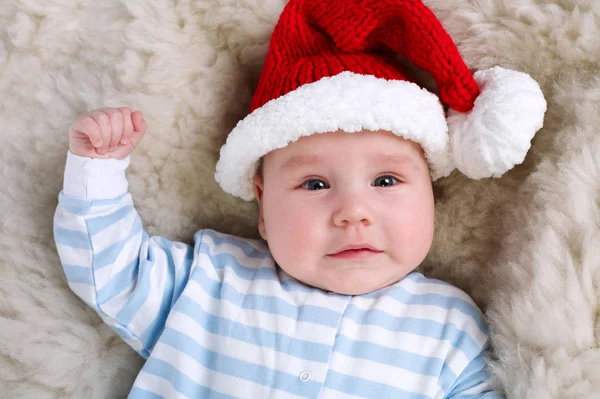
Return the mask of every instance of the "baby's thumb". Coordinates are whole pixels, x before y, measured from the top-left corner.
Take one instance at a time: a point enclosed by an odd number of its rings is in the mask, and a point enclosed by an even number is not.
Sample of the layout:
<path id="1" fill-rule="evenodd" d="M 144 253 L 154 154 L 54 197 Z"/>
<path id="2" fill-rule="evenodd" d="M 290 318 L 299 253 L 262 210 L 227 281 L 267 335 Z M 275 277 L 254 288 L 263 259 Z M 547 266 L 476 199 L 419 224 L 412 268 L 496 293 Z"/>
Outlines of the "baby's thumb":
<path id="1" fill-rule="evenodd" d="M 145 131 L 147 126 L 145 121 L 143 117 L 143 113 L 140 111 L 135 111 L 135 112 L 131 114 L 131 118 L 135 133 L 136 132 L 141 133 L 143 134 Z"/>
<path id="2" fill-rule="evenodd" d="M 130 140 L 133 147 L 136 147 L 146 131 L 147 125 L 143 117 L 142 112 L 138 111 L 132 113 L 131 117 L 134 130 Z"/>

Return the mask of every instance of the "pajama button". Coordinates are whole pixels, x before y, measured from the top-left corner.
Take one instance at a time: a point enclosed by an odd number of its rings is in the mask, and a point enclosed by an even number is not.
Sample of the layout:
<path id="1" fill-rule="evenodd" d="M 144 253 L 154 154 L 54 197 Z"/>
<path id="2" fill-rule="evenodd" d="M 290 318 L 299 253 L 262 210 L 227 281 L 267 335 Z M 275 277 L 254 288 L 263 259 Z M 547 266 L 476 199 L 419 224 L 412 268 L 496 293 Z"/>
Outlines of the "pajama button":
<path id="1" fill-rule="evenodd" d="M 308 381 L 311 377 L 311 373 L 307 371 L 304 371 L 300 373 L 299 378 L 300 381 L 304 382 Z"/>

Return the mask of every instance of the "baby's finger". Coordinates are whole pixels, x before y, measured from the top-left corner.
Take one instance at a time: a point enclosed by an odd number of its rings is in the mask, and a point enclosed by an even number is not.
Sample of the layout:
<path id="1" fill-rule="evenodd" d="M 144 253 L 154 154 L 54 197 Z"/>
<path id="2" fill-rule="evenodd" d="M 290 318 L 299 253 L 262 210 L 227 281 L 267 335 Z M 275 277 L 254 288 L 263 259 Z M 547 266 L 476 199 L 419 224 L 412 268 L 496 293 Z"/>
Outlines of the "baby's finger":
<path id="1" fill-rule="evenodd" d="M 90 111 L 89 115 L 98 125 L 101 131 L 103 140 L 101 148 L 96 151 L 102 155 L 107 154 L 110 143 L 112 125 L 109 116 L 102 110 Z"/>
<path id="2" fill-rule="evenodd" d="M 129 141 L 133 133 L 134 129 L 131 116 L 132 113 L 130 109 L 126 107 L 122 107 L 117 109 L 122 113 L 123 117 L 123 133 L 121 137 L 121 144 L 126 145 Z"/>
<path id="3" fill-rule="evenodd" d="M 133 122 L 134 131 L 144 133 L 147 126 L 145 121 L 143 117 L 143 113 L 140 111 L 135 111 L 131 116 L 132 124 Z"/>
<path id="4" fill-rule="evenodd" d="M 132 114 L 132 121 L 135 129 L 131 138 L 131 143 L 135 148 L 145 133 L 147 128 L 147 125 L 140 111 L 137 111 Z"/>
<path id="5" fill-rule="evenodd" d="M 109 146 L 108 151 L 111 152 L 115 151 L 121 139 L 122 134 L 123 130 L 123 116 L 120 111 L 114 108 L 108 108 L 104 110 L 110 118 L 111 126 L 111 134 Z"/>

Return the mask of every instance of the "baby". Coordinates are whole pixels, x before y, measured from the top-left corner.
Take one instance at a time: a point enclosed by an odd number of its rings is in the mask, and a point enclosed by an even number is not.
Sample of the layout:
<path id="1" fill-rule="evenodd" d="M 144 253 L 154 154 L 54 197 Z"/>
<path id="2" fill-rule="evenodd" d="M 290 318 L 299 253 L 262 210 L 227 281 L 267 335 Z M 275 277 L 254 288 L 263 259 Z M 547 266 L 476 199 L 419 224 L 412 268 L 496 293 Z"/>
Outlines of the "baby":
<path id="1" fill-rule="evenodd" d="M 471 74 L 435 16 L 419 1 L 290 0 L 275 29 L 249 115 L 230 133 L 217 165 L 216 179 L 227 193 L 258 202 L 260 240 L 245 239 L 208 230 L 197 231 L 193 246 L 147 235 L 135 209 L 125 175 L 130 155 L 147 130 L 143 115 L 128 108 L 105 108 L 85 113 L 71 126 L 63 189 L 55 216 L 55 241 L 71 289 L 147 361 L 133 385 L 130 398 L 498 398 L 489 381 L 485 358 L 489 338 L 480 311 L 464 291 L 414 271 L 430 250 L 434 229 L 433 181 L 457 168 L 472 178 L 499 176 L 524 159 L 534 133 L 541 128 L 546 105 L 538 85 L 527 75 L 497 67 Z M 412 83 L 389 52 L 399 52 L 434 75 L 440 98 Z M 440 99 L 449 107 L 447 120 Z"/>

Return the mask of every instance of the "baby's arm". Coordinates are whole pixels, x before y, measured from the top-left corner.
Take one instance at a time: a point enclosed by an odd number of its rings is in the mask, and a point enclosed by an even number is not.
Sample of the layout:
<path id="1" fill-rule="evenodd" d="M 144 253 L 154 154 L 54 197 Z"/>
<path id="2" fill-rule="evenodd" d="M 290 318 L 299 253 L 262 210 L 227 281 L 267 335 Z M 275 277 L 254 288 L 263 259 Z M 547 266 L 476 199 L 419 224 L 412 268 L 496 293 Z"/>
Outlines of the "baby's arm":
<path id="1" fill-rule="evenodd" d="M 451 339 L 453 350 L 448 356 L 454 360 L 454 366 L 448 368 L 442 385 L 446 392 L 445 398 L 450 399 L 503 399 L 494 389 L 488 369 L 486 353 L 489 347 L 489 331 L 485 323 L 484 316 L 480 309 L 466 293 L 455 288 L 463 299 L 456 302 L 448 316 L 450 322 L 457 330 L 449 329 L 449 331 L 456 331 L 447 338 Z M 456 369 L 457 375 L 450 378 L 452 368 Z M 463 309 L 457 306 L 460 303 Z M 461 351 L 463 356 L 458 356 Z M 466 303 L 470 305 L 465 307 Z"/>
<path id="2" fill-rule="evenodd" d="M 70 288 L 99 314 L 103 320 L 142 356 L 147 357 L 163 328 L 169 312 L 187 283 L 193 259 L 193 248 L 185 244 L 171 242 L 161 237 L 151 237 L 144 231 L 140 217 L 134 208 L 124 171 L 129 164 L 129 156 L 145 132 L 146 126 L 140 111 L 132 114 L 127 108 L 98 110 L 84 115 L 70 129 L 70 150 L 68 154 L 63 191 L 59 195 L 59 201 L 54 220 L 54 232 L 57 248 Z"/>
<path id="3" fill-rule="evenodd" d="M 457 380 L 453 383 L 452 389 L 445 398 L 452 399 L 504 399 L 496 392 L 491 385 L 486 363 L 486 359 L 482 351 L 476 358 L 472 360 L 459 376 Z"/>

